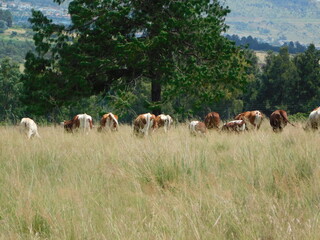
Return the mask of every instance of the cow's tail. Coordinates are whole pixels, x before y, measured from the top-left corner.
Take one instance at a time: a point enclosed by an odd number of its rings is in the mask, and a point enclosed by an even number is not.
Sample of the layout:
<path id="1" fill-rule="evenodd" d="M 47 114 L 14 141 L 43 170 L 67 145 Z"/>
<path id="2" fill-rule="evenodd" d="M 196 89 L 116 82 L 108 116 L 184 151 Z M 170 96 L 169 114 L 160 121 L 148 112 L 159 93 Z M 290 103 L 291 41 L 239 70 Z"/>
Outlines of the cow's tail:
<path id="1" fill-rule="evenodd" d="M 281 117 L 287 122 L 291 125 L 295 127 L 297 127 L 287 119 L 289 118 L 281 112 L 280 113 Z"/>
<path id="2" fill-rule="evenodd" d="M 244 123 L 245 128 L 244 126 L 245 131 L 246 130 L 249 130 L 250 121 L 247 117 L 243 116 L 242 116 L 240 120 L 242 120 Z"/>
<path id="3" fill-rule="evenodd" d="M 196 123 L 194 122 L 192 122 L 189 124 L 189 128 L 191 135 L 194 135 L 195 137 L 196 133 Z"/>
<path id="4" fill-rule="evenodd" d="M 144 134 L 147 135 L 148 135 L 149 131 L 149 129 L 151 126 L 151 114 L 149 113 L 147 114 L 146 115 L 146 130 Z"/>
<path id="5" fill-rule="evenodd" d="M 41 138 L 41 137 L 37 131 L 35 135 L 35 136 L 39 138 Z"/>
<path id="6" fill-rule="evenodd" d="M 118 124 L 119 126 L 118 121 L 112 113 L 110 113 L 110 115 L 113 120 L 113 121 L 116 125 L 116 129 L 118 132 Z"/>
<path id="7" fill-rule="evenodd" d="M 91 119 L 89 119 L 89 126 L 91 130 L 93 127 L 93 120 Z"/>
<path id="8" fill-rule="evenodd" d="M 288 120 L 288 123 L 295 127 L 297 126 L 295 125 Z"/>
<path id="9" fill-rule="evenodd" d="M 165 116 L 164 127 L 164 131 L 167 132 L 169 128 L 169 124 L 171 124 L 169 122 L 170 120 L 168 116 Z"/>

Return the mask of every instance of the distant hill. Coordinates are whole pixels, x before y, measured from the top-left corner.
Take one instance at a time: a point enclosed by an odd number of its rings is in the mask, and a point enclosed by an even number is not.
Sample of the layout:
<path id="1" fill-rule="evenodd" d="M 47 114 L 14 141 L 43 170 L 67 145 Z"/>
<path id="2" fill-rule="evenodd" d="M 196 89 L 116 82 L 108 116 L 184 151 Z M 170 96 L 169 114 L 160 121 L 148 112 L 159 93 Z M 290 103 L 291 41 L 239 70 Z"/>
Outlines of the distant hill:
<path id="1" fill-rule="evenodd" d="M 258 39 L 261 42 L 266 42 L 275 46 L 281 46 L 286 42 L 298 42 L 304 45 L 308 45 L 313 42 L 317 47 L 320 47 L 320 40 L 319 36 L 320 30 L 320 0 L 220 0 L 221 4 L 230 7 L 231 13 L 227 16 L 226 21 L 230 28 L 226 34 L 237 35 L 240 37 L 246 37 L 251 36 Z M 6 0 L 9 2 L 21 3 L 30 3 L 34 9 L 40 9 L 44 7 L 56 8 L 59 5 L 51 0 Z M 30 16 L 30 9 L 16 7 L 13 9 L 8 9 L 13 13 L 15 23 L 23 23 L 25 26 L 29 24 L 27 20 Z M 49 13 L 43 12 L 47 15 L 53 12 L 49 17 L 55 21 L 61 23 L 66 24 L 66 18 L 61 17 L 61 13 L 57 14 L 51 10 L 48 10 Z M 68 5 L 71 0 L 66 0 L 61 7 L 65 13 Z"/>
<path id="2" fill-rule="evenodd" d="M 241 37 L 241 38 L 237 35 L 226 35 L 227 38 L 233 41 L 234 41 L 237 46 L 247 47 L 250 49 L 258 51 L 270 51 L 279 52 L 280 48 L 284 46 L 288 48 L 289 53 L 293 54 L 305 52 L 307 48 L 306 46 L 301 45 L 298 41 L 296 42 L 286 42 L 280 46 L 274 46 L 264 42 L 260 42 L 257 38 L 253 38 L 252 36 L 245 37 Z"/>
<path id="3" fill-rule="evenodd" d="M 57 2 L 56 4 L 53 0 L 20 0 L 21 2 L 30 3 L 36 6 L 40 7 L 57 6 Z M 71 0 L 66 0 L 64 4 L 65 5 L 69 3 L 70 1 Z"/>
<path id="4" fill-rule="evenodd" d="M 226 21 L 230 27 L 228 34 L 236 34 L 240 36 L 248 36 L 250 35 L 274 45 L 281 45 L 285 42 L 293 41 L 294 42 L 298 41 L 303 44 L 307 45 L 313 42 L 316 46 L 320 46 L 320 40 L 319 36 L 320 30 L 320 1 L 314 0 L 232 0 L 221 1 L 225 6 L 229 6 L 231 13 L 227 16 Z"/>

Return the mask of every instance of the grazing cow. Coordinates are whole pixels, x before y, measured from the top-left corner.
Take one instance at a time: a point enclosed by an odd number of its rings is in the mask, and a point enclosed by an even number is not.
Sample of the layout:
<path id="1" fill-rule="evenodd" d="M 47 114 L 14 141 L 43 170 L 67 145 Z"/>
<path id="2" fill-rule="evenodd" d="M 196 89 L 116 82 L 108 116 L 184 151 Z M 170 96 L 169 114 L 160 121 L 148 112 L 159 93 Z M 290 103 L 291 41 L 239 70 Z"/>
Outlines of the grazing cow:
<path id="1" fill-rule="evenodd" d="M 162 114 L 161 114 L 156 117 L 156 119 L 157 127 L 160 128 L 160 127 L 164 127 L 164 131 L 167 132 L 170 128 L 173 122 L 172 117 L 168 115 Z"/>
<path id="2" fill-rule="evenodd" d="M 146 113 L 147 114 L 142 114 L 140 115 L 134 120 L 133 125 L 134 134 L 138 136 L 138 135 L 141 136 L 149 135 L 149 133 L 157 127 L 157 125 L 156 118 L 154 114 Z"/>
<path id="3" fill-rule="evenodd" d="M 318 130 L 318 128 L 320 125 L 320 107 L 319 107 L 315 109 L 310 113 L 306 127 L 303 129 L 307 130 L 311 127 L 312 130 Z"/>
<path id="4" fill-rule="evenodd" d="M 205 123 L 198 121 L 191 121 L 189 125 L 189 130 L 191 134 L 195 136 L 199 134 L 200 135 L 205 135 L 207 132 L 207 128 L 205 124 Z"/>
<path id="5" fill-rule="evenodd" d="M 207 114 L 205 118 L 204 122 L 207 128 L 210 129 L 214 128 L 215 129 L 219 129 L 220 121 L 221 121 L 219 113 L 215 112 L 211 112 Z"/>
<path id="6" fill-rule="evenodd" d="M 289 123 L 288 117 L 286 111 L 282 110 L 275 110 L 270 116 L 270 124 L 272 127 L 274 132 L 281 132 L 287 124 L 288 123 L 294 126 L 290 121 Z"/>
<path id="7" fill-rule="evenodd" d="M 66 121 L 64 121 L 64 129 L 68 132 L 72 132 L 77 129 L 81 129 L 84 132 L 88 134 L 88 133 L 93 127 L 93 121 L 91 116 L 84 113 L 85 114 L 80 114 L 76 115 L 73 119 Z"/>
<path id="8" fill-rule="evenodd" d="M 104 114 L 101 119 L 100 122 L 100 128 L 99 126 L 98 131 L 102 131 L 103 129 L 108 130 L 114 131 L 118 131 L 118 125 L 119 127 L 118 120 L 118 116 L 110 112 L 111 113 Z"/>
<path id="9" fill-rule="evenodd" d="M 29 118 L 22 118 L 21 122 L 20 123 L 20 131 L 22 131 L 26 134 L 29 139 L 35 136 L 39 137 L 40 139 L 40 135 L 38 134 L 37 127 L 36 123 L 31 119 Z"/>
<path id="10" fill-rule="evenodd" d="M 246 122 L 250 122 L 254 127 L 254 129 L 259 129 L 261 125 L 262 121 L 264 117 L 262 113 L 260 111 L 254 110 L 256 111 L 249 111 L 242 113 L 238 114 L 235 118 L 235 120 L 244 120 Z M 248 124 L 246 124 L 246 129 L 248 129 Z"/>
<path id="11" fill-rule="evenodd" d="M 223 125 L 221 130 L 223 131 L 242 132 L 246 130 L 246 124 L 244 120 L 236 120 L 228 122 Z"/>

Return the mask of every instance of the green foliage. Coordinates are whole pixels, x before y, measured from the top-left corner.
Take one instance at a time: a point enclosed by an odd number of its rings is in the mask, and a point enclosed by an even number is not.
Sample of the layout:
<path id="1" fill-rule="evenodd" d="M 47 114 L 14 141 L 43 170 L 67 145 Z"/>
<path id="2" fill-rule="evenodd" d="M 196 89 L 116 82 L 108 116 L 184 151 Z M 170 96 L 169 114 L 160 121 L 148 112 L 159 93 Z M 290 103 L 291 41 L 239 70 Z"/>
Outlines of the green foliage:
<path id="1" fill-rule="evenodd" d="M 8 10 L 0 10 L 0 21 L 2 21 L 4 22 L 0 24 L 0 28 L 12 27 L 13 19 L 11 12 Z M 5 26 L 2 25 L 5 24 Z"/>
<path id="2" fill-rule="evenodd" d="M 246 106 L 257 106 L 266 113 L 269 114 L 277 109 L 283 109 L 291 113 L 308 113 L 317 106 L 319 105 L 318 100 L 320 96 L 320 90 L 319 86 L 320 82 L 319 68 L 320 53 L 312 43 L 308 48 L 306 52 L 298 54 L 294 56 L 289 56 L 287 47 L 281 48 L 280 54 L 276 54 L 270 51 L 266 59 L 266 64 L 263 66 L 261 74 L 257 73 L 252 74 L 256 77 L 256 80 L 249 84 L 250 88 L 248 96 L 245 92 L 244 99 Z M 298 114 L 295 118 L 298 120 L 303 116 Z"/>
<path id="3" fill-rule="evenodd" d="M 36 54 L 29 53 L 26 58 L 24 82 L 28 92 L 32 92 L 24 102 L 29 104 L 29 110 L 36 114 L 43 114 L 57 107 L 70 104 L 84 97 L 103 93 L 107 95 L 114 95 L 114 91 L 119 93 L 135 87 L 141 80 L 150 82 L 151 97 L 146 108 L 160 114 L 162 108 L 166 103 L 180 98 L 193 99 L 189 104 L 188 109 L 200 109 L 202 104 L 214 102 L 233 94 L 243 87 L 247 80 L 245 68 L 247 64 L 242 52 L 233 43 L 221 35 L 227 28 L 224 22 L 225 16 L 229 13 L 229 9 L 221 6 L 218 1 L 177 1 L 171 2 L 163 0 L 152 3 L 125 0 L 108 2 L 91 1 L 71 1 L 69 8 L 72 24 L 69 28 L 55 24 L 38 11 L 33 11 L 33 15 L 30 21 L 35 32 L 34 39 L 36 47 Z M 182 104 L 175 107 L 186 110 Z"/>
<path id="4" fill-rule="evenodd" d="M 0 39 L 0 58 L 10 57 L 13 60 L 19 63 L 23 63 L 25 59 L 27 52 L 32 51 L 34 51 L 34 45 L 32 41 L 25 40 L 25 41 L 18 41 L 13 39 L 8 40 Z"/>
<path id="5" fill-rule="evenodd" d="M 16 122 L 22 110 L 20 99 L 19 99 L 22 93 L 22 89 L 23 87 L 20 78 L 21 75 L 19 70 L 19 66 L 17 63 L 13 62 L 8 58 L 4 58 L 0 63 L 1 66 L 0 69 L 0 121 L 12 122 Z"/>
<path id="6" fill-rule="evenodd" d="M 289 120 L 293 122 L 304 121 L 306 121 L 308 119 L 309 113 L 303 113 L 300 112 L 293 114 L 289 116 Z"/>
<path id="7" fill-rule="evenodd" d="M 315 108 L 315 107 L 319 105 L 320 91 L 320 68 L 319 64 L 320 58 L 320 51 L 316 49 L 312 43 L 305 53 L 295 56 L 293 61 L 298 70 L 299 77 L 299 81 L 295 84 L 296 90 L 295 95 L 296 99 L 296 103 L 298 106 L 298 110 L 302 112 L 308 112 Z"/>
<path id="8" fill-rule="evenodd" d="M 8 27 L 6 22 L 2 20 L 0 20 L 0 29 L 7 29 Z"/>
<path id="9" fill-rule="evenodd" d="M 299 80 L 298 71 L 296 67 L 290 58 L 287 47 L 282 47 L 278 55 L 273 54 L 275 53 L 270 52 L 266 60 L 266 64 L 263 69 L 263 73 L 261 77 L 262 81 L 259 95 L 258 100 L 264 105 L 267 112 L 272 112 L 276 109 L 281 108 L 287 110 L 292 111 L 296 110 L 296 105 L 294 104 L 296 100 L 295 95 L 297 90 L 295 86 L 296 82 Z"/>

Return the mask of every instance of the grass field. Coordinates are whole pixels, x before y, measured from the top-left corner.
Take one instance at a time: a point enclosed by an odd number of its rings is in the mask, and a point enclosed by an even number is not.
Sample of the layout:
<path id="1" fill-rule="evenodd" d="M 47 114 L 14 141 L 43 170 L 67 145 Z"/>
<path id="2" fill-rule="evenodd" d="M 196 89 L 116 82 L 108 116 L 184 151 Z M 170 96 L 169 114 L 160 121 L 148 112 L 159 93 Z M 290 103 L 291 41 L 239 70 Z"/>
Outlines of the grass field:
<path id="1" fill-rule="evenodd" d="M 259 132 L 248 132 L 244 134 L 233 134 L 210 132 L 207 137 L 193 137 L 188 134 L 186 125 L 178 125 L 167 134 L 158 132 L 147 138 L 134 138 L 130 126 L 122 125 L 118 133 L 110 134 L 103 134 L 93 131 L 87 136 L 79 134 L 65 134 L 61 128 L 47 127 L 39 127 L 40 139 L 27 140 L 15 127 L 0 127 L 0 152 L 1 169 L 0 180 L 0 239 L 259 239 L 263 240 L 284 239 L 319 239 L 320 233 L 319 223 L 320 215 L 320 137 L 319 133 L 306 132 L 300 127 L 287 126 L 282 134 L 274 134 L 266 120 Z"/>

